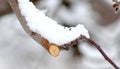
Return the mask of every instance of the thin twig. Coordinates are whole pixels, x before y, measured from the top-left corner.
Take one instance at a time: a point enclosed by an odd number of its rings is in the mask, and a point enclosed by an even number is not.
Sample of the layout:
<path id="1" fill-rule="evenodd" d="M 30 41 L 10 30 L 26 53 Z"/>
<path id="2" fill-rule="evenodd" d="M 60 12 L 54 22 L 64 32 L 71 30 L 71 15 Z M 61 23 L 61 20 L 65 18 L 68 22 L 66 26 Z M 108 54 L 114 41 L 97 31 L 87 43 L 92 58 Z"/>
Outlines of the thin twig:
<path id="1" fill-rule="evenodd" d="M 99 45 L 92 40 L 82 35 L 80 35 L 82 36 L 76 39 L 71 42 L 65 44 L 61 46 L 60 46 L 62 50 L 69 50 L 67 49 L 71 46 L 73 46 L 78 43 L 82 40 L 84 40 L 88 42 L 90 44 L 97 48 L 98 50 L 107 61 L 116 69 L 120 69 L 112 60 L 108 57 Z"/>
<path id="2" fill-rule="evenodd" d="M 116 69 L 120 69 L 111 59 L 107 56 L 100 46 L 101 45 L 99 45 L 92 40 L 88 38 L 84 37 L 86 36 L 81 36 L 83 40 L 84 39 L 85 40 L 92 45 L 98 49 L 98 50 L 107 61 Z"/>

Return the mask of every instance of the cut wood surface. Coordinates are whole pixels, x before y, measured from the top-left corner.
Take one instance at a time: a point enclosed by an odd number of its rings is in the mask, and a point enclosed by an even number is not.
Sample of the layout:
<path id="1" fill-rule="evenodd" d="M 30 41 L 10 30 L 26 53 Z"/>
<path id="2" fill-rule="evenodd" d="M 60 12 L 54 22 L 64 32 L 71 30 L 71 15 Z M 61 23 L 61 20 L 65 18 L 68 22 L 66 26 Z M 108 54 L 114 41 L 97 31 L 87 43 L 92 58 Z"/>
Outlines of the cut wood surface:
<path id="1" fill-rule="evenodd" d="M 60 51 L 60 49 L 57 45 L 53 44 L 52 43 L 49 47 L 49 53 L 54 56 L 55 56 L 55 57 L 59 55 Z"/>

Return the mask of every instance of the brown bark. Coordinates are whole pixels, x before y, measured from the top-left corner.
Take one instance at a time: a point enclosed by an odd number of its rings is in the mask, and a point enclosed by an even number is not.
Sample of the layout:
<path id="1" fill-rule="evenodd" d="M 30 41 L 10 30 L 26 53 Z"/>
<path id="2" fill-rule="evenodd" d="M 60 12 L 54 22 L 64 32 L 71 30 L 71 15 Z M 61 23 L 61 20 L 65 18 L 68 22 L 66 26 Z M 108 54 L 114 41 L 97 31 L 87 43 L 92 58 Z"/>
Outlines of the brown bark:
<path id="1" fill-rule="evenodd" d="M 12 12 L 12 11 L 9 5 L 7 0 L 0 0 L 0 16 L 4 15 L 4 14 Z"/>
<path id="2" fill-rule="evenodd" d="M 8 0 L 9 3 L 14 12 L 18 18 L 21 24 L 24 29 L 31 37 L 45 48 L 50 54 L 54 56 L 58 56 L 60 52 L 60 49 L 57 45 L 49 43 L 50 42 L 39 34 L 35 32 L 31 31 L 27 25 L 27 20 L 26 22 L 25 18 L 21 13 L 18 5 L 18 1 L 16 0 Z"/>

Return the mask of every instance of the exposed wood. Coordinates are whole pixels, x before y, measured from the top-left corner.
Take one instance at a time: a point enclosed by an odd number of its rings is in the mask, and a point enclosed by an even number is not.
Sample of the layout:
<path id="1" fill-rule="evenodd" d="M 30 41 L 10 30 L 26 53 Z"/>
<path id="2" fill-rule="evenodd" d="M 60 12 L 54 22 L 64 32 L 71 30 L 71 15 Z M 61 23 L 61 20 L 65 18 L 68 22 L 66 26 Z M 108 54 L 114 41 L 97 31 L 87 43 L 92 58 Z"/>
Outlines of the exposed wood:
<path id="1" fill-rule="evenodd" d="M 57 45 L 53 44 L 52 43 L 49 47 L 49 53 L 54 56 L 55 56 L 55 57 L 59 55 L 60 51 L 60 49 Z"/>
<path id="2" fill-rule="evenodd" d="M 50 42 L 39 34 L 35 32 L 31 31 L 27 25 L 27 20 L 26 22 L 25 18 L 21 13 L 18 5 L 18 1 L 16 0 L 8 0 L 9 3 L 14 12 L 18 18 L 21 24 L 24 29 L 31 37 L 45 48 L 50 54 L 54 56 L 58 56 L 60 51 L 60 48 L 56 45 L 51 45 L 51 43 L 48 43 Z"/>

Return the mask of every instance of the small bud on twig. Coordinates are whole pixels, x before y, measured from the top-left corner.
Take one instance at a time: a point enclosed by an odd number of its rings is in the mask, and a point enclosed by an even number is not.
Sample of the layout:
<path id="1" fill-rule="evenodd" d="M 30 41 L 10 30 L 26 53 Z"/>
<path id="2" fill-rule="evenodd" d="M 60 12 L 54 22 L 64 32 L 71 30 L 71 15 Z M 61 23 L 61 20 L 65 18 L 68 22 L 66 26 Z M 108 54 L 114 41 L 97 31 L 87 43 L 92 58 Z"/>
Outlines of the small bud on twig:
<path id="1" fill-rule="evenodd" d="M 113 6 L 112 6 L 115 11 L 115 13 L 118 13 L 119 11 L 119 4 L 115 4 L 117 3 L 113 4 Z"/>
<path id="2" fill-rule="evenodd" d="M 119 0 L 113 0 L 113 2 L 115 2 L 112 7 L 115 11 L 115 13 L 118 13 L 120 9 L 119 10 L 120 2 L 117 1 Z"/>

